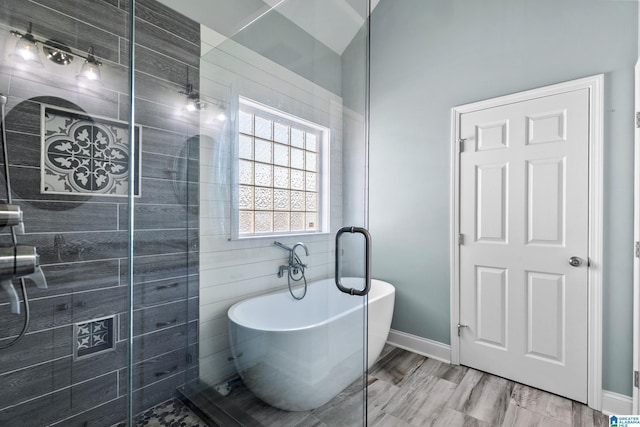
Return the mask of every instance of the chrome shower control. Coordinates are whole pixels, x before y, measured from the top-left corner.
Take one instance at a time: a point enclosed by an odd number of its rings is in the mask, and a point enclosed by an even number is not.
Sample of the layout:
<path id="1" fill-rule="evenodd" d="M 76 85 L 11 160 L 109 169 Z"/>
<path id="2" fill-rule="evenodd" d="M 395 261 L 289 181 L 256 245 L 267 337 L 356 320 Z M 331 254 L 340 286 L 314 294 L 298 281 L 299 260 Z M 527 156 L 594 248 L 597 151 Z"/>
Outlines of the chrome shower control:
<path id="1" fill-rule="evenodd" d="M 19 276 L 23 276 L 34 273 L 37 265 L 38 265 L 38 256 L 33 246 L 12 246 L 10 247 L 4 247 L 0 248 L 0 279 L 13 278 Z"/>
<path id="2" fill-rule="evenodd" d="M 43 272 L 39 264 L 39 256 L 34 246 L 19 245 L 18 246 L 0 247 L 0 286 L 8 296 L 10 303 L 11 312 L 15 314 L 20 314 L 20 303 L 12 281 L 13 279 L 24 278 L 28 278 L 33 281 L 38 288 L 47 288 L 47 283 Z"/>
<path id="3" fill-rule="evenodd" d="M 40 288 L 47 288 L 46 280 L 44 279 L 44 275 L 39 265 L 39 256 L 34 246 L 19 245 L 18 246 L 4 247 L 0 248 L 0 280 L 4 280 L 23 277 L 28 277 Z"/>
<path id="4" fill-rule="evenodd" d="M 13 227 L 17 226 L 18 228 L 15 230 L 17 234 L 24 234 L 23 213 L 20 207 L 16 205 L 8 204 L 0 204 L 0 228 L 9 226 Z"/>

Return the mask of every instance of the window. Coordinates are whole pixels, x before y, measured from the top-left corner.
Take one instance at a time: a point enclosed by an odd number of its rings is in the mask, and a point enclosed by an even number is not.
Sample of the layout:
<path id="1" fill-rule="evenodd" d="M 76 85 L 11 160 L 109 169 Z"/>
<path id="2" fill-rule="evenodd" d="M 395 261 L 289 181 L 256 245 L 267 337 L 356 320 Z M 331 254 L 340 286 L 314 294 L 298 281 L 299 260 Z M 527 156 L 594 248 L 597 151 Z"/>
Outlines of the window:
<path id="1" fill-rule="evenodd" d="M 328 197 L 322 190 L 329 187 L 323 184 L 324 177 L 325 149 L 328 145 L 328 130 L 317 125 L 276 110 L 246 100 L 241 98 L 238 125 L 238 186 L 237 209 L 238 233 L 240 237 L 252 235 L 269 234 L 310 233 L 322 231 Z"/>

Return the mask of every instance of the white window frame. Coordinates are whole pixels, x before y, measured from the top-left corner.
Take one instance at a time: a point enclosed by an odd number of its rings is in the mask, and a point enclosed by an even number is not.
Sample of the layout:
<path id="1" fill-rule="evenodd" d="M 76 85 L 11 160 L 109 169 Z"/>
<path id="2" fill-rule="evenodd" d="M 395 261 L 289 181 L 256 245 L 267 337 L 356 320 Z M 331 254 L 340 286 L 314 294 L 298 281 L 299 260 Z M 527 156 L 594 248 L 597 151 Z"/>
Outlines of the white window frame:
<path id="1" fill-rule="evenodd" d="M 232 168 L 231 215 L 231 239 L 239 240 L 280 236 L 315 235 L 329 233 L 330 225 L 330 132 L 328 128 L 275 108 L 265 105 L 244 97 L 238 97 L 238 110 L 233 131 Z M 319 136 L 317 141 L 318 145 L 318 220 L 319 224 L 316 230 L 302 230 L 285 232 L 279 231 L 259 233 L 240 233 L 239 182 L 239 141 L 240 137 L 239 124 L 239 113 L 242 108 L 250 110 L 255 113 L 278 119 L 285 122 L 318 131 Z"/>

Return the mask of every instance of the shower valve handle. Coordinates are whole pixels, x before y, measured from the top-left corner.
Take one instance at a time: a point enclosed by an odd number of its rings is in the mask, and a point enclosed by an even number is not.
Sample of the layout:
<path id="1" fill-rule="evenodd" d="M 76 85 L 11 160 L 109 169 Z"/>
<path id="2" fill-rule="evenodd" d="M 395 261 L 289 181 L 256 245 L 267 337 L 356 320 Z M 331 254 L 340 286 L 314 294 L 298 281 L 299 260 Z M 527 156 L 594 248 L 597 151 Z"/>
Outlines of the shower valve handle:
<path id="1" fill-rule="evenodd" d="M 28 278 L 33 281 L 36 286 L 41 289 L 47 289 L 48 287 L 47 283 L 46 278 L 40 266 L 38 266 L 32 274 L 26 276 L 24 277 Z"/>
<path id="2" fill-rule="evenodd" d="M 29 278 L 40 288 L 47 288 L 47 284 L 42 270 L 39 265 L 39 256 L 34 246 L 30 246 L 20 245 L 0 248 L 0 280 L 10 280 L 16 278 L 25 277 Z"/>
<path id="3" fill-rule="evenodd" d="M 0 286 L 8 296 L 10 304 L 10 310 L 12 314 L 20 314 L 20 301 L 14 286 L 11 280 L 0 280 Z"/>
<path id="4" fill-rule="evenodd" d="M 14 226 L 14 231 L 15 229 L 16 234 L 20 235 L 24 235 L 25 233 L 24 223 L 22 222 L 20 222 L 20 223 Z"/>

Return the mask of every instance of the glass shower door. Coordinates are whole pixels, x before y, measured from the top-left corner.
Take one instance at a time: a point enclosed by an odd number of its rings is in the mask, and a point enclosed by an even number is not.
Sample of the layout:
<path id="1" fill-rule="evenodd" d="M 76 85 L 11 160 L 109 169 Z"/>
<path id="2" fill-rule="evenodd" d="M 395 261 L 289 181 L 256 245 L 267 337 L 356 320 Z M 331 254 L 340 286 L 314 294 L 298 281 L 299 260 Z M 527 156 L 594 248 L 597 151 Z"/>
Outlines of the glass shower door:
<path id="1" fill-rule="evenodd" d="M 367 101 L 368 1 L 311 2 L 307 1 L 251 2 L 220 1 L 199 3 L 162 0 L 164 4 L 200 24 L 200 67 L 191 66 L 182 91 L 180 115 L 195 117 L 199 126 L 188 138 L 198 139 L 198 274 L 198 333 L 192 344 L 198 348 L 197 377 L 180 390 L 185 398 L 222 425 L 278 425 L 284 422 L 324 422 L 329 425 L 362 425 L 366 418 L 367 322 L 366 297 L 340 293 L 335 283 L 336 232 L 344 226 L 366 227 Z M 350 234 L 340 241 L 340 270 L 350 287 L 363 288 L 365 273 L 363 236 Z M 232 316 L 243 311 L 241 303 L 264 304 L 265 317 L 254 330 Z M 262 309 L 243 310 L 257 316 Z"/>

